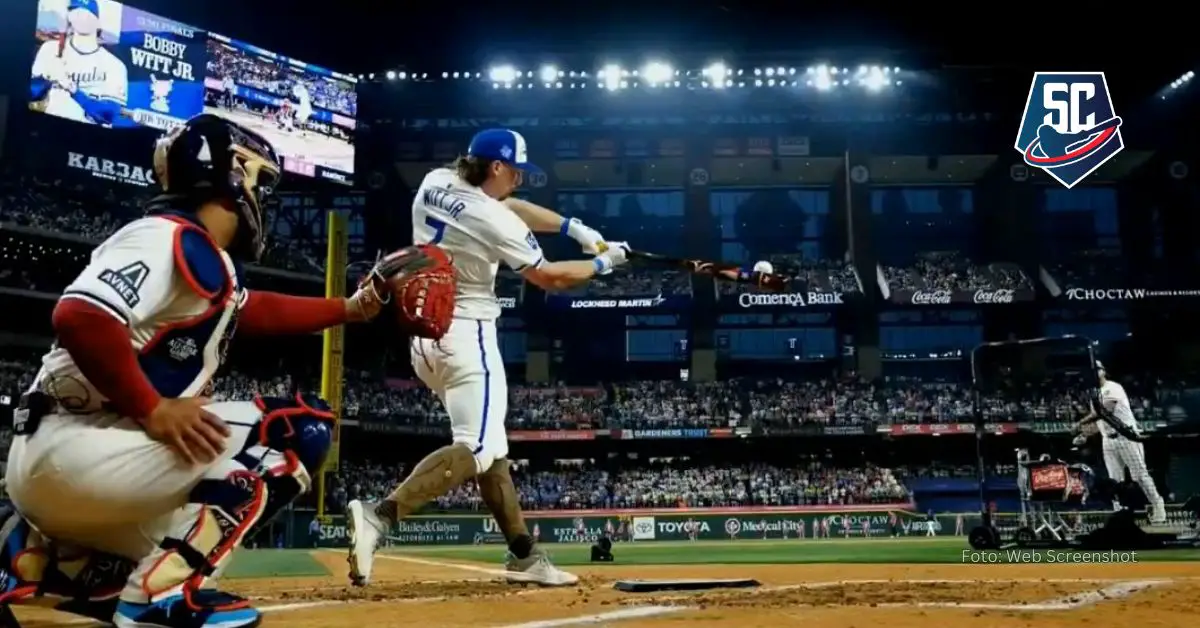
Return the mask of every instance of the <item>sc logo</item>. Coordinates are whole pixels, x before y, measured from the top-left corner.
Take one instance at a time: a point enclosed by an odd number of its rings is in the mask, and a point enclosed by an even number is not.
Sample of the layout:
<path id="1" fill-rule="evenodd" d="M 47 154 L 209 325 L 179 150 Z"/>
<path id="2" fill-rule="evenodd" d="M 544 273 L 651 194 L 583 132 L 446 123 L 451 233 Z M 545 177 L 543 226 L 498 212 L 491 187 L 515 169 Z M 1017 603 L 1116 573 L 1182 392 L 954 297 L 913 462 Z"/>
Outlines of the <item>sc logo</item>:
<path id="1" fill-rule="evenodd" d="M 1096 86 L 1092 83 L 1070 83 L 1054 82 L 1045 84 L 1043 91 L 1043 108 L 1049 112 L 1044 116 L 1043 123 L 1050 126 L 1060 133 L 1075 134 L 1095 127 L 1097 123 L 1094 109 L 1088 106 L 1097 94 Z M 1092 109 L 1085 116 L 1081 116 L 1088 109 Z"/>

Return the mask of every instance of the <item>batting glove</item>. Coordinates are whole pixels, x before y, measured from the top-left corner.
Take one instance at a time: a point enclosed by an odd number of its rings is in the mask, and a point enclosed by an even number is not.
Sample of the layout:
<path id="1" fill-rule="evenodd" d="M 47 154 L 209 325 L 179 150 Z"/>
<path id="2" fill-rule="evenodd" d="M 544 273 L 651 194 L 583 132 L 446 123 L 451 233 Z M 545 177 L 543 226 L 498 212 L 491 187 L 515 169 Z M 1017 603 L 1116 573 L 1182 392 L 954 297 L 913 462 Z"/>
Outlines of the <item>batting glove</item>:
<path id="1" fill-rule="evenodd" d="M 596 255 L 604 252 L 605 239 L 599 232 L 587 226 L 578 219 L 572 218 L 564 221 L 561 232 L 579 243 L 584 253 L 591 255 Z"/>

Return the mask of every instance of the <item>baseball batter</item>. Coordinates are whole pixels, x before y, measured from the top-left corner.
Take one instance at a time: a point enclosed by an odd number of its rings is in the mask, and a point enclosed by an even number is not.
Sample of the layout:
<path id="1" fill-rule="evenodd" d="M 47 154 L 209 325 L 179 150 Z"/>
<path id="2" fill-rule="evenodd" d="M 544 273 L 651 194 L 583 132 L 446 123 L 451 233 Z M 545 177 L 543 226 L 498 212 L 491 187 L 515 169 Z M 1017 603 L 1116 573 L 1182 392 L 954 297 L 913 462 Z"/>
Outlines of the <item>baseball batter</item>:
<path id="1" fill-rule="evenodd" d="M 236 92 L 237 88 L 235 79 L 231 76 L 226 76 L 223 80 L 222 84 L 223 92 L 221 100 L 225 107 L 230 110 L 234 110 L 236 99 Z"/>
<path id="2" fill-rule="evenodd" d="M 1103 365 L 1097 361 L 1097 367 L 1101 385 L 1099 399 L 1101 410 L 1105 415 L 1103 419 L 1095 409 L 1081 421 L 1080 426 L 1097 421 L 1101 435 L 1103 456 L 1108 475 L 1113 481 L 1122 482 L 1127 469 L 1132 480 L 1141 487 L 1150 506 L 1149 518 L 1152 523 L 1166 523 L 1165 503 L 1157 490 L 1146 464 L 1143 443 L 1128 439 L 1108 422 L 1114 419 L 1134 434 L 1140 434 L 1140 429 L 1134 416 L 1129 399 L 1123 386 L 1107 378 L 1107 372 Z M 1120 509 L 1118 501 L 1114 499 L 1114 508 Z"/>
<path id="3" fill-rule="evenodd" d="M 306 129 L 306 123 L 313 113 L 310 93 L 304 83 L 298 82 L 292 86 L 291 93 L 292 100 L 285 101 L 286 107 L 281 110 L 281 124 L 284 130 L 291 134 L 298 127 L 303 135 Z"/>
<path id="4" fill-rule="evenodd" d="M 40 593 L 80 599 L 89 604 L 73 609 L 123 628 L 237 628 L 257 626 L 262 616 L 244 598 L 216 591 L 213 584 L 243 540 L 308 489 L 332 442 L 332 416 L 324 401 L 308 395 L 209 404 L 204 397 L 234 335 L 304 334 L 377 315 L 382 301 L 374 283 L 347 299 L 310 298 L 247 290 L 240 285 L 237 261 L 256 261 L 264 248 L 263 207 L 281 172 L 278 156 L 263 137 L 215 116 L 202 114 L 159 142 L 153 161 L 165 193 L 148 204 L 148 216 L 128 224 L 95 249 L 85 270 L 66 288 L 52 315 L 57 338 L 14 416 L 14 434 L 7 465 L 7 490 L 17 510 L 0 513 L 0 604 Z M 57 562 L 27 558 L 58 551 Z"/>
<path id="5" fill-rule="evenodd" d="M 579 222 L 533 204 L 508 198 L 521 183 L 524 173 L 541 173 L 528 159 L 525 140 L 519 133 L 506 129 L 491 129 L 475 134 L 466 154 L 451 166 L 431 171 L 421 184 L 412 206 L 414 241 L 418 244 L 435 244 L 451 255 L 457 282 L 453 318 L 445 337 L 437 341 L 419 338 L 412 341 L 412 359 L 417 374 L 440 398 L 450 417 L 453 442 L 424 458 L 396 490 L 379 503 L 350 502 L 346 513 L 351 540 L 349 558 L 351 581 L 359 586 L 369 582 L 374 551 L 384 532 L 431 500 L 475 477 L 482 497 L 508 542 L 507 576 L 510 581 L 555 586 L 574 584 L 579 578 L 555 568 L 534 541 L 524 521 L 510 471 L 504 423 L 508 399 L 507 381 L 496 334 L 496 321 L 501 312 L 494 288 L 500 262 L 549 292 L 580 284 L 627 261 L 624 243 L 604 243 L 602 235 Z M 576 240 L 594 259 L 551 263 L 546 259 L 532 231 L 564 234 Z"/>
<path id="6" fill-rule="evenodd" d="M 126 105 L 128 92 L 128 73 L 125 63 L 100 44 L 100 0 L 69 0 L 66 18 L 67 27 L 61 38 L 43 43 L 37 52 L 32 68 L 31 100 L 41 103 L 39 107 L 45 113 L 76 121 L 109 125 L 119 118 L 120 109 Z"/>

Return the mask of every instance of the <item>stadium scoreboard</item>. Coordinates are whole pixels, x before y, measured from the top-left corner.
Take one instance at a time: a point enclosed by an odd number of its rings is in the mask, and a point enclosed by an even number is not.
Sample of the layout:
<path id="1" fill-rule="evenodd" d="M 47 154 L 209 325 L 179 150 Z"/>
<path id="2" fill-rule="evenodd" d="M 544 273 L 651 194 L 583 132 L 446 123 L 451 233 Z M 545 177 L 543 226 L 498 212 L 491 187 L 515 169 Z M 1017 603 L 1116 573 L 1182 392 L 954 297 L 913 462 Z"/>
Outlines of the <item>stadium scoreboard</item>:
<path id="1" fill-rule="evenodd" d="M 355 78 L 137 9 L 112 0 L 38 0 L 35 38 L 36 53 L 31 69 L 30 109 L 52 116 L 108 128 L 141 127 L 166 131 L 200 113 L 207 112 L 231 119 L 269 138 L 280 154 L 287 172 L 348 184 L 353 182 L 357 100 Z"/>

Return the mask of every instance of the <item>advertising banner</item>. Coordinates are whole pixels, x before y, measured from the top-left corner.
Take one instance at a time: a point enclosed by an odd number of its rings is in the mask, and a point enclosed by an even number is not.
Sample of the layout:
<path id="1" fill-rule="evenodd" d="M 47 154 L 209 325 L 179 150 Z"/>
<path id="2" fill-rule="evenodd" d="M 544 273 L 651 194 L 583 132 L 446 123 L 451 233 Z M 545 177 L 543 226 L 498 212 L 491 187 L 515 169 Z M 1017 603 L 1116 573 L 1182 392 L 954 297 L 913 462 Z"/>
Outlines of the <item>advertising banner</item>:
<path id="1" fill-rule="evenodd" d="M 89 176 L 139 187 L 148 187 L 154 183 L 153 169 L 148 165 L 134 164 L 82 152 L 68 151 L 66 155 L 66 167 L 72 174 Z"/>
<path id="2" fill-rule="evenodd" d="M 371 420 L 358 421 L 358 427 L 366 432 L 380 433 L 398 435 L 441 436 L 449 435 L 448 427 L 443 425 L 431 425 L 394 423 L 389 421 Z"/>
<path id="3" fill-rule="evenodd" d="M 550 308 L 563 310 L 600 311 L 624 311 L 647 310 L 661 311 L 686 309 L 690 307 L 691 297 L 687 295 L 669 295 L 639 296 L 635 295 L 616 297 L 596 297 L 547 294 L 547 303 Z"/>
<path id="4" fill-rule="evenodd" d="M 726 540 L 828 536 L 841 537 L 885 536 L 894 533 L 910 533 L 924 524 L 924 518 L 914 512 L 877 508 L 870 510 L 795 509 L 791 512 L 763 512 L 750 508 L 713 513 L 702 510 L 625 516 L 619 511 L 590 511 L 598 514 L 578 515 L 566 510 L 562 516 L 527 513 L 526 519 L 536 540 L 543 543 L 593 544 L 606 535 L 617 541 L 684 540 Z M 486 515 L 413 516 L 390 530 L 388 536 L 394 545 L 503 544 L 504 537 L 494 519 Z M 317 543 L 325 547 L 345 547 L 349 539 L 343 516 L 334 516 L 321 525 Z M 297 522 L 306 527 L 310 518 Z"/>
<path id="5" fill-rule="evenodd" d="M 992 290 L 983 289 L 979 290 L 896 290 L 891 292 L 890 301 L 897 304 L 908 304 L 921 306 L 963 304 L 991 305 L 996 304 L 1010 304 L 1018 302 L 1029 302 L 1034 300 L 1035 294 L 1032 289 L 996 289 Z"/>
<path id="6" fill-rule="evenodd" d="M 825 435 L 843 436 L 858 435 L 863 435 L 867 433 L 874 433 L 873 427 L 868 424 L 861 424 L 859 425 L 826 425 L 821 427 L 820 432 Z"/>
<path id="7" fill-rule="evenodd" d="M 777 138 L 779 156 L 795 156 L 804 157 L 810 155 L 810 139 L 806 136 L 781 136 Z"/>
<path id="8" fill-rule="evenodd" d="M 739 294 L 721 295 L 720 304 L 723 310 L 740 311 L 748 310 L 787 309 L 795 309 L 813 307 L 838 307 L 844 305 L 848 297 L 845 293 L 814 290 L 797 290 L 790 292 L 744 292 Z"/>
<path id="9" fill-rule="evenodd" d="M 705 428 L 666 428 L 664 429 L 627 429 L 613 430 L 614 438 L 627 440 L 634 439 L 685 439 L 710 438 L 710 431 Z M 729 434 L 724 434 L 720 437 L 729 437 Z"/>
<path id="10" fill-rule="evenodd" d="M 928 436 L 937 435 L 974 434 L 976 430 L 974 423 L 925 423 L 921 424 L 903 424 L 881 425 L 876 428 L 878 433 L 897 436 L 924 435 Z M 984 432 L 999 434 L 1015 434 L 1018 430 L 1018 423 L 985 423 Z"/>
<path id="11" fill-rule="evenodd" d="M 1181 289 L 1177 290 L 1152 290 L 1140 288 L 1118 288 L 1104 289 L 1070 288 L 1062 292 L 1062 298 L 1068 301 L 1101 302 L 1112 302 L 1135 301 L 1150 298 L 1169 298 L 1192 297 L 1200 296 L 1200 290 Z"/>
<path id="12" fill-rule="evenodd" d="M 513 441 L 525 442 L 538 441 L 578 441 L 595 440 L 596 432 L 592 430 L 519 430 L 508 432 L 508 440 Z"/>

